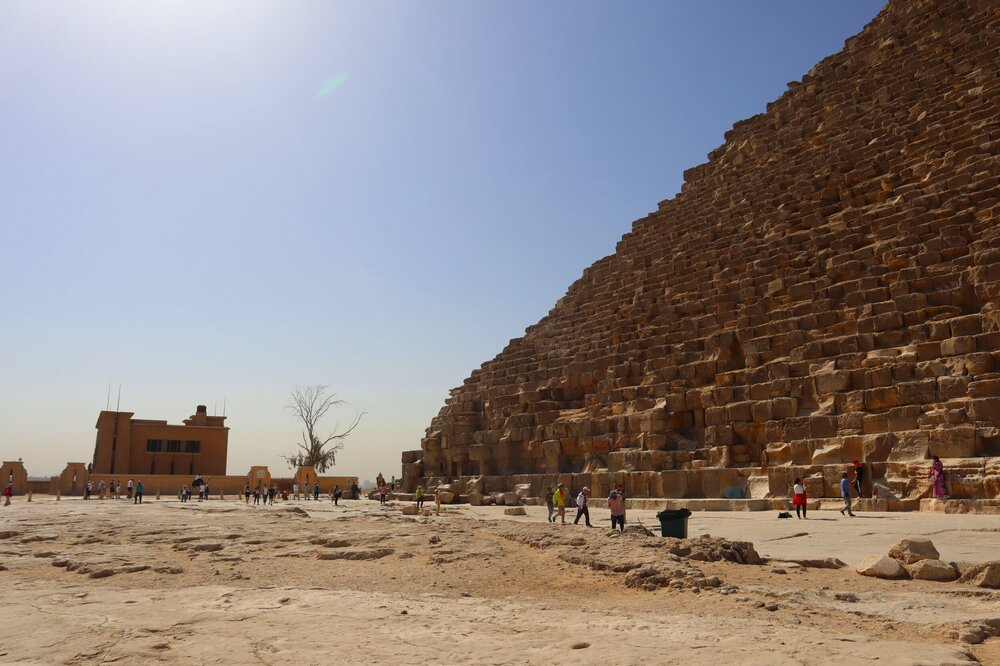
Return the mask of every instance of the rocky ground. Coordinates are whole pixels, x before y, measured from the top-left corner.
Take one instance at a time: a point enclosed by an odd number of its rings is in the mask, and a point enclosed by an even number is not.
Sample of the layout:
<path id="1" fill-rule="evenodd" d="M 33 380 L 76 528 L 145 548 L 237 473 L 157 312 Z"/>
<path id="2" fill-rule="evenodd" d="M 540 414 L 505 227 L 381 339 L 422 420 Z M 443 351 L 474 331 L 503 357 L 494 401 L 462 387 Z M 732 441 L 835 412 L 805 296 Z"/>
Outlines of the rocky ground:
<path id="1" fill-rule="evenodd" d="M 955 583 L 880 580 L 857 575 L 853 566 L 834 568 L 821 543 L 865 532 L 847 523 L 773 521 L 773 516 L 695 515 L 690 540 L 646 536 L 633 515 L 630 533 L 614 537 L 604 528 L 549 526 L 537 507 L 524 517 L 506 518 L 502 508 L 447 508 L 442 516 L 403 516 L 396 507 L 361 501 L 334 508 L 329 502 L 297 502 L 257 509 L 235 501 L 123 503 L 38 498 L 0 509 L 0 662 L 50 664 L 163 662 L 296 664 L 435 661 L 443 663 L 714 664 L 720 661 L 778 664 L 877 663 L 894 664 L 1000 663 L 1000 639 L 972 634 L 1000 618 L 1000 591 Z M 987 549 L 996 533 L 976 516 L 940 516 L 953 531 L 934 538 L 942 555 Z M 874 535 L 856 537 L 857 561 L 872 550 L 864 539 L 890 540 L 899 527 L 886 525 Z M 751 524 L 761 538 L 752 546 L 743 533 Z"/>

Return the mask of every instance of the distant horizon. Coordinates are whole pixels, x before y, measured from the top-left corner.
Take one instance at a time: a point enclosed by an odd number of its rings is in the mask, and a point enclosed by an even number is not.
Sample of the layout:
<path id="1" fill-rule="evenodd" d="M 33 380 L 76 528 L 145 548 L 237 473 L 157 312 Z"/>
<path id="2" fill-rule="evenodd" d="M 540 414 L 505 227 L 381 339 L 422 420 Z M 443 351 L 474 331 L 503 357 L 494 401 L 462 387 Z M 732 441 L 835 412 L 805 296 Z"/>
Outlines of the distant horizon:
<path id="1" fill-rule="evenodd" d="M 875 17 L 884 2 L 733 4 L 719 1 L 615 4 L 561 0 L 540 4 L 425 2 L 266 3 L 102 0 L 91 4 L 11 2 L 0 5 L 0 80 L 8 99 L 0 149 L 12 166 L 0 180 L 0 260 L 5 326 L 0 327 L 0 459 L 23 460 L 30 477 L 59 475 L 67 461 L 91 461 L 97 415 L 122 384 L 121 410 L 178 424 L 198 404 L 227 406 L 230 474 L 264 464 L 277 476 L 288 469 L 279 456 L 294 453 L 299 428 L 284 407 L 294 386 L 325 384 L 350 403 L 328 421 L 368 411 L 330 473 L 368 478 L 401 475 L 400 452 L 414 450 L 452 389 L 547 313 L 588 265 L 610 254 L 631 225 L 680 189 L 684 171 L 702 163 L 734 123 L 756 114 Z"/>

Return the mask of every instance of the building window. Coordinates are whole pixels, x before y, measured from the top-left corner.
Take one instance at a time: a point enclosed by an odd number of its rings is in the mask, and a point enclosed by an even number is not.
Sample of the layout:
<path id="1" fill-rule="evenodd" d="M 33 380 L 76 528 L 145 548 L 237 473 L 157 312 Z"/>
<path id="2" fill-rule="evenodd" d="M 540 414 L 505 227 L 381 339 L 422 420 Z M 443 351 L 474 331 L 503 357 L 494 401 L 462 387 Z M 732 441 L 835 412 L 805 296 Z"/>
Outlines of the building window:
<path id="1" fill-rule="evenodd" d="M 196 454 L 200 453 L 201 449 L 201 441 L 186 440 L 185 451 L 187 453 L 192 453 Z"/>
<path id="2" fill-rule="evenodd" d="M 180 452 L 181 448 L 180 449 L 181 444 L 180 440 L 167 440 L 167 447 L 165 451 L 175 453 Z"/>
<path id="3" fill-rule="evenodd" d="M 156 439 L 149 439 L 146 444 L 146 448 L 147 452 L 152 453 L 158 453 L 162 451 L 162 440 Z"/>

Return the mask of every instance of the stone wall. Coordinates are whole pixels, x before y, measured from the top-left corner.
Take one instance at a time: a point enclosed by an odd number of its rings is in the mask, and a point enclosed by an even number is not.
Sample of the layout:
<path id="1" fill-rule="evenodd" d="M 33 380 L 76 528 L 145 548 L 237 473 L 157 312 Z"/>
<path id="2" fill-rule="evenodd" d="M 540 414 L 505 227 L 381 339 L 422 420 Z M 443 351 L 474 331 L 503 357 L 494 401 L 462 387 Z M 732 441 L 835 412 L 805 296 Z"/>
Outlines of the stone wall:
<path id="1" fill-rule="evenodd" d="M 737 123 L 705 163 L 685 172 L 682 192 L 633 225 L 612 254 L 589 267 L 547 315 L 457 387 L 429 428 L 419 450 L 403 453 L 404 489 L 436 477 L 504 477 L 513 486 L 516 476 L 588 475 L 591 485 L 624 482 L 635 496 L 716 497 L 736 487 L 745 497 L 785 495 L 794 476 L 803 476 L 812 495 L 834 496 L 840 471 L 853 459 L 864 460 L 885 493 L 910 499 L 927 496 L 929 457 L 939 454 L 951 472 L 951 492 L 958 497 L 998 497 L 1000 490 L 1000 17 L 993 2 L 966 0 L 894 0 L 839 53 L 824 59 L 758 115 Z"/>

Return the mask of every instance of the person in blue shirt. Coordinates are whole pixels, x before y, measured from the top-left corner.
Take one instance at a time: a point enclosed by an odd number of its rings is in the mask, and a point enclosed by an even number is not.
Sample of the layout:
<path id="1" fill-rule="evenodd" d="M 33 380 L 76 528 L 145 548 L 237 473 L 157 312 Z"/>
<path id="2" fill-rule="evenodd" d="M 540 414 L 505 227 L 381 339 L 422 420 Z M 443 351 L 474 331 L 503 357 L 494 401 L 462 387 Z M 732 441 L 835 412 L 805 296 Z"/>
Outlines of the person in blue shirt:
<path id="1" fill-rule="evenodd" d="M 855 514 L 851 511 L 851 493 L 850 495 L 851 484 L 848 478 L 848 474 L 844 472 L 840 483 L 842 496 L 845 506 L 839 511 L 843 515 L 848 515 L 854 518 Z"/>

